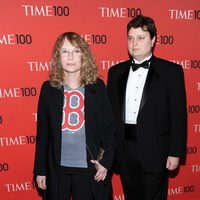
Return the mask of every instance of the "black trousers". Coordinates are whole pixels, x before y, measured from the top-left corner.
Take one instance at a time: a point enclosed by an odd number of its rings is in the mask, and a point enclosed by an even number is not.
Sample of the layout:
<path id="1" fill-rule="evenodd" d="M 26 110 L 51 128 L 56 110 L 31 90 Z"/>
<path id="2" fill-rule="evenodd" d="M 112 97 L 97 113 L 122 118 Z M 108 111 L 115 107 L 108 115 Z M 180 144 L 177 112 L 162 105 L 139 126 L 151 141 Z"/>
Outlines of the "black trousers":
<path id="1" fill-rule="evenodd" d="M 139 155 L 137 145 L 137 141 L 125 140 L 124 143 L 124 152 L 123 161 L 120 170 L 120 176 L 124 192 L 125 198 L 127 200 L 166 200 L 167 198 L 168 178 L 167 174 L 167 170 L 165 169 L 159 172 L 152 173 L 144 171 L 141 166 L 140 163 L 138 155 Z"/>
<path id="2" fill-rule="evenodd" d="M 93 200 L 93 198 L 91 184 L 89 176 L 88 171 L 82 171 L 84 172 L 72 173 L 60 172 L 60 184 L 59 199 L 62 200 L 70 200 L 70 196 L 72 200 Z"/>

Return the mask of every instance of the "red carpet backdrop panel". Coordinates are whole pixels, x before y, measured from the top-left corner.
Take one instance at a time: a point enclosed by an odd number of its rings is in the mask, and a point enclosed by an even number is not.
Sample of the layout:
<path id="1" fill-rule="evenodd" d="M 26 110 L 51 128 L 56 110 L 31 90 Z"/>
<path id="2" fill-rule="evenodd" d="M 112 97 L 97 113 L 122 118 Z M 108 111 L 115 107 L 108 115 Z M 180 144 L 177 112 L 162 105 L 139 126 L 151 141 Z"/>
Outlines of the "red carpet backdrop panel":
<path id="1" fill-rule="evenodd" d="M 19 0 L 5 1 L 1 0 L 0 13 L 0 131 L 0 199 L 5 200 L 40 200 L 33 178 L 33 164 L 34 160 L 38 97 L 42 82 L 48 78 L 52 48 L 57 36 L 64 32 L 71 31 L 79 33 L 88 43 L 96 60 L 101 78 L 106 82 L 108 69 L 113 65 L 128 59 L 126 33 L 126 26 L 130 19 L 140 14 L 152 17 L 156 23 L 158 31 L 157 45 L 154 52 L 157 56 L 182 65 L 184 70 L 187 96 L 188 120 L 187 155 L 186 159 L 177 171 L 170 175 L 168 192 L 169 200 L 200 200 L 200 78 L 200 7 L 199 0 L 182 1 L 174 0 L 120 0 L 116 1 L 106 0 L 97 1 L 91 0 L 80 1 L 76 0 L 36 0 Z M 113 200 L 125 200 L 119 177 L 115 175 L 112 180 L 114 191 Z"/>

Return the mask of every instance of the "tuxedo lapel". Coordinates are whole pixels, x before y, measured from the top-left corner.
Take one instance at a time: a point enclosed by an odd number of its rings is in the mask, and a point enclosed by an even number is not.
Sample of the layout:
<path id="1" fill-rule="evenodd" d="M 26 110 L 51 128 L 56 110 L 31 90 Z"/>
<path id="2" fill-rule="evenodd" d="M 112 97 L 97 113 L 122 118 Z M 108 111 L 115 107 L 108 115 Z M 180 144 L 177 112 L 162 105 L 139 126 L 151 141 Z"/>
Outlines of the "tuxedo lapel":
<path id="1" fill-rule="evenodd" d="M 154 61 L 155 59 L 154 55 L 152 58 L 152 60 L 150 66 L 149 71 L 147 75 L 146 81 L 144 87 L 142 96 L 140 105 L 139 112 L 141 111 L 147 101 L 148 98 L 154 89 L 154 86 L 155 88 L 157 81 L 158 83 L 159 75 L 157 71 L 156 72 L 156 67 L 157 67 Z"/>
<path id="2" fill-rule="evenodd" d="M 125 121 L 125 106 L 126 90 L 127 81 L 128 77 L 130 68 L 130 60 L 124 67 L 121 77 L 121 79 L 119 81 L 119 104 L 122 117 L 123 121 Z"/>

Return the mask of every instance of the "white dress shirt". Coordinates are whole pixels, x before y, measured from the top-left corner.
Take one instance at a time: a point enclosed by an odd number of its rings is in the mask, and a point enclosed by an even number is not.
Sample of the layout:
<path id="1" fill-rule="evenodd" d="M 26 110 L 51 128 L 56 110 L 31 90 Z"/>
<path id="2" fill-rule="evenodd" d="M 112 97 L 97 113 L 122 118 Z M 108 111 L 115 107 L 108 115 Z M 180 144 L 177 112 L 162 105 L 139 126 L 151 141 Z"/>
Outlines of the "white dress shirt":
<path id="1" fill-rule="evenodd" d="M 141 100 L 144 87 L 146 80 L 146 79 L 148 72 L 149 69 L 142 68 L 142 67 L 137 70 L 133 72 L 131 67 L 130 66 L 129 74 L 127 82 L 126 91 L 126 103 L 125 112 L 125 123 L 130 124 L 137 124 L 137 118 L 139 110 Z M 149 60 L 151 58 L 152 54 L 146 58 L 140 62 L 139 62 L 136 60 L 133 61 L 138 64 L 139 64 L 145 61 L 145 60 Z"/>

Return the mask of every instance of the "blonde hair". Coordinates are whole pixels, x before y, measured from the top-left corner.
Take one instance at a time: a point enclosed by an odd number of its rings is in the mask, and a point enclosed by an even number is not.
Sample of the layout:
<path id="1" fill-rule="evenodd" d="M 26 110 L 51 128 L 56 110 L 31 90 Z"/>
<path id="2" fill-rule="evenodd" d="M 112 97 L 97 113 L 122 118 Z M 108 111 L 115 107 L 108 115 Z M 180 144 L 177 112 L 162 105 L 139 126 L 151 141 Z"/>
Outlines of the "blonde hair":
<path id="1" fill-rule="evenodd" d="M 50 82 L 53 87 L 60 87 L 63 85 L 64 79 L 64 72 L 61 65 L 60 58 L 60 49 L 63 44 L 65 39 L 66 39 L 74 46 L 80 49 L 82 54 L 82 63 L 80 71 L 80 85 L 86 85 L 95 83 L 97 79 L 98 75 L 98 69 L 95 63 L 94 59 L 92 55 L 89 47 L 87 43 L 79 34 L 72 32 L 65 32 L 58 37 L 54 45 L 52 53 L 51 67 L 50 72 Z"/>

